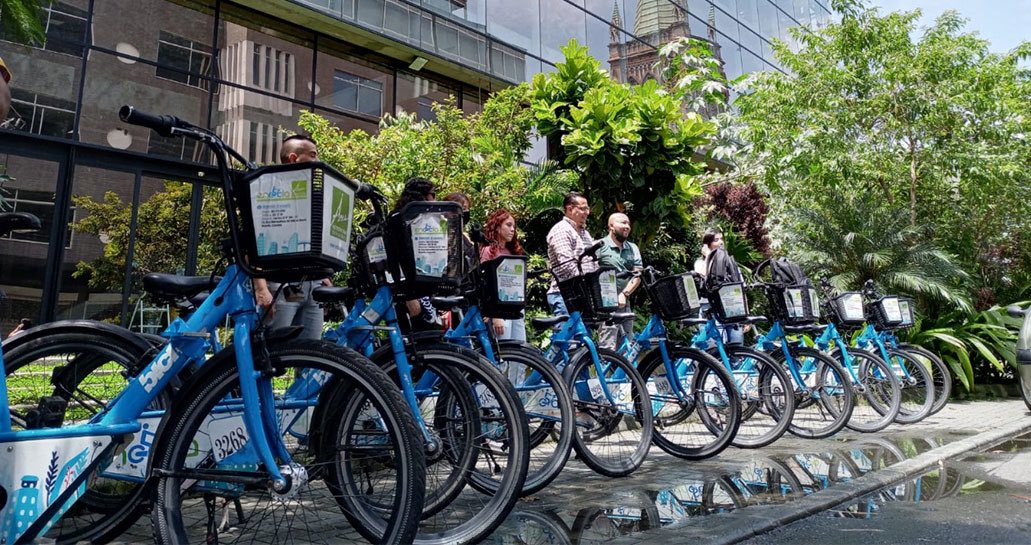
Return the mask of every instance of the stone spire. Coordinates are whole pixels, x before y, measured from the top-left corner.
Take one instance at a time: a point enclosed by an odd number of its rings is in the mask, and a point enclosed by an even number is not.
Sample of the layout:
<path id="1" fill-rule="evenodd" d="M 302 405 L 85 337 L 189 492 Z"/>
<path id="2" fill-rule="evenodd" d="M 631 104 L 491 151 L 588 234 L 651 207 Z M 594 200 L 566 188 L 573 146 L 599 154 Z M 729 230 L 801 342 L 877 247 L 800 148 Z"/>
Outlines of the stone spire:
<path id="1" fill-rule="evenodd" d="M 613 10 L 612 12 L 610 28 L 610 43 L 620 43 L 620 30 L 624 26 L 619 11 L 618 0 L 614 0 Z"/>
<path id="2" fill-rule="evenodd" d="M 677 6 L 668 0 L 639 0 L 634 23 L 634 33 L 640 37 L 656 34 L 667 29 L 680 20 L 680 16 L 677 12 Z"/>

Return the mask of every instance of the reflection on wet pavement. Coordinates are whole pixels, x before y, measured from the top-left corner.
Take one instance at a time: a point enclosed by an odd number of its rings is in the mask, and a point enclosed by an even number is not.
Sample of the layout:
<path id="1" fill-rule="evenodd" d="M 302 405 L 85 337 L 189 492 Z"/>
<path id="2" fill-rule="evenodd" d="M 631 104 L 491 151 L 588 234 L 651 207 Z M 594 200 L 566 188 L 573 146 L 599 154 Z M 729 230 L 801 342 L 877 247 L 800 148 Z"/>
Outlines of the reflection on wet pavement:
<path id="1" fill-rule="evenodd" d="M 596 505 L 574 511 L 566 511 L 555 506 L 535 506 L 532 501 L 524 501 L 488 542 L 503 544 L 600 544 L 616 537 L 687 521 L 713 514 L 743 509 L 750 506 L 783 503 L 857 478 L 865 474 L 888 467 L 954 440 L 954 435 L 927 438 L 897 437 L 892 439 L 863 437 L 842 443 L 840 448 L 821 452 L 763 455 L 730 466 L 730 471 L 699 471 L 696 477 L 673 482 L 665 487 L 612 494 L 608 505 Z M 962 471 L 947 463 L 918 477 L 881 490 L 870 496 L 828 512 L 833 517 L 873 517 L 885 502 L 901 501 L 926 502 L 948 497 L 967 489 L 986 490 L 989 484 L 966 477 Z M 990 450 L 1031 450 L 1031 434 L 994 447 Z"/>

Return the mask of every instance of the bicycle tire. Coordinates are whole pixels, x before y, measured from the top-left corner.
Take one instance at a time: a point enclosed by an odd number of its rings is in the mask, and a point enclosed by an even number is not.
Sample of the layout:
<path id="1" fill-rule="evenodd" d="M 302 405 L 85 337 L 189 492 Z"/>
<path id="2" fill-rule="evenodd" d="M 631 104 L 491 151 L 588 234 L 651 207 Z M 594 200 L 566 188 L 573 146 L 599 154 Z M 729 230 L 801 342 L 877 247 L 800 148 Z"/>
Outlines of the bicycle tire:
<path id="1" fill-rule="evenodd" d="M 898 346 L 899 349 L 905 350 L 927 359 L 931 364 L 930 369 L 934 386 L 935 399 L 928 416 L 936 414 L 942 410 L 947 404 L 951 395 L 953 383 L 951 372 L 948 366 L 938 355 L 922 346 L 908 343 L 903 343 Z M 1031 403 L 1028 408 L 1031 409 Z"/>
<path id="2" fill-rule="evenodd" d="M 429 365 L 459 373 L 469 383 L 479 410 L 478 432 L 470 439 L 476 451 L 474 467 L 465 473 L 463 482 L 472 485 L 464 489 L 443 509 L 421 521 L 414 543 L 422 545 L 439 545 L 474 542 L 484 538 L 502 524 L 519 499 L 526 477 L 529 461 L 528 430 L 522 404 L 515 390 L 505 377 L 489 362 L 470 349 L 447 343 L 431 341 L 410 343 L 409 360 L 414 368 Z M 436 417 L 457 420 L 465 417 L 450 411 L 459 406 L 450 397 L 438 410 Z"/>
<path id="3" fill-rule="evenodd" d="M 576 421 L 573 446 L 582 461 L 595 472 L 610 477 L 622 477 L 630 474 L 643 464 L 653 439 L 653 413 L 645 408 L 651 406 L 647 384 L 635 367 L 614 351 L 602 348 L 596 349 L 603 366 L 601 372 L 606 374 L 605 382 L 609 386 L 617 386 L 616 392 L 609 392 L 618 399 L 617 406 L 612 406 L 601 390 L 601 381 L 598 377 L 599 371 L 586 347 L 573 356 L 563 373 L 572 398 Z M 613 453 L 608 447 L 618 449 Z M 617 376 L 617 371 L 622 373 L 622 377 Z"/>
<path id="4" fill-rule="evenodd" d="M 574 427 L 574 413 L 572 399 L 562 376 L 554 366 L 544 358 L 540 351 L 528 345 L 512 343 L 500 343 L 497 355 L 498 363 L 510 381 L 514 377 L 522 377 L 513 384 L 523 404 L 529 429 L 530 464 L 522 492 L 523 497 L 541 491 L 560 474 L 572 450 Z M 528 384 L 526 380 L 532 371 L 542 376 L 539 384 Z"/>
<path id="5" fill-rule="evenodd" d="M 428 448 L 426 465 L 427 473 L 422 517 L 433 516 L 448 506 L 461 492 L 467 481 L 466 477 L 475 469 L 477 452 L 471 441 L 480 425 L 478 409 L 471 394 L 472 386 L 462 375 L 432 356 L 419 358 L 420 363 L 415 366 L 416 350 L 410 349 L 406 355 L 412 365 L 413 384 L 418 382 L 424 373 L 429 372 L 439 377 L 431 392 L 423 392 L 419 400 L 421 414 L 438 444 L 437 450 Z M 389 375 L 395 384 L 400 384 L 393 352 L 391 346 L 384 346 L 372 353 L 371 360 Z M 451 402 L 460 404 L 457 409 L 469 417 L 450 419 L 436 412 L 442 394 Z"/>
<path id="6" fill-rule="evenodd" d="M 673 346 L 668 349 L 669 358 L 678 366 L 676 379 L 687 394 L 682 400 L 673 390 L 661 353 L 656 350 L 649 351 L 641 358 L 640 369 L 649 385 L 650 392 L 654 392 L 652 405 L 655 421 L 654 443 L 668 454 L 687 460 L 701 460 L 715 456 L 731 445 L 738 431 L 742 418 L 740 397 L 732 377 L 719 361 L 703 351 L 683 346 Z"/>
<path id="7" fill-rule="evenodd" d="M 902 389 L 902 404 L 898 415 L 894 421 L 901 424 L 910 424 L 919 422 L 929 415 L 935 400 L 935 393 L 933 381 L 927 368 L 915 357 L 906 351 L 898 349 L 890 349 L 888 353 L 891 367 L 899 378 Z M 905 367 L 905 372 L 908 376 L 904 376 L 901 365 Z"/>
<path id="8" fill-rule="evenodd" d="M 848 353 L 856 363 L 853 371 L 861 384 L 853 386 L 855 402 L 852 415 L 846 426 L 851 430 L 866 433 L 871 433 L 883 430 L 894 422 L 901 407 L 901 387 L 895 374 L 884 360 L 872 352 L 855 348 L 848 348 Z M 840 350 L 836 349 L 829 354 L 844 368 L 844 358 Z"/>
<path id="9" fill-rule="evenodd" d="M 795 398 L 792 394 L 792 381 L 785 369 L 765 353 L 742 345 L 728 345 L 723 348 L 731 361 L 722 362 L 732 375 L 741 400 L 742 410 L 741 423 L 731 444 L 740 448 L 760 448 L 776 441 L 785 434 L 795 412 Z M 719 361 L 718 351 L 714 348 L 708 353 Z M 754 366 L 754 370 L 747 367 Z"/>
<path id="10" fill-rule="evenodd" d="M 76 321 L 51 323 L 40 330 L 24 334 L 25 338 L 5 348 L 4 363 L 10 393 L 21 391 L 17 397 L 37 402 L 44 396 L 61 398 L 68 403 L 58 426 L 87 420 L 107 408 L 106 403 L 121 391 L 133 377 L 122 374 L 147 355 L 148 345 L 137 342 L 124 330 L 107 325 Z M 43 536 L 61 544 L 85 541 L 104 542 L 115 539 L 147 512 L 149 505 L 141 470 L 140 481 L 131 481 L 100 476 L 92 480 L 74 510 L 64 516 Z M 17 411 L 21 404 L 13 398 L 9 409 L 16 429 L 23 429 L 28 415 Z M 151 406 L 153 410 L 169 406 L 171 398 L 168 392 L 161 392 Z M 30 381 L 33 375 L 47 378 L 35 384 L 28 384 L 18 375 L 24 368 Z"/>
<path id="11" fill-rule="evenodd" d="M 213 469 L 220 439 L 215 420 L 234 424 L 234 407 L 228 404 L 239 387 L 239 372 L 231 348 L 209 361 L 181 392 L 164 422 L 155 453 L 153 529 L 157 544 L 180 544 L 192 541 L 218 539 L 218 532 L 228 523 L 230 499 L 236 508 L 237 526 L 231 528 L 233 537 L 241 541 L 247 538 L 276 541 L 301 534 L 308 543 L 354 541 L 363 536 L 352 527 L 344 535 L 338 523 L 354 519 L 338 512 L 342 506 L 371 518 L 364 496 L 371 493 L 356 483 L 357 496 L 333 497 L 330 488 L 314 480 L 295 482 L 288 493 L 273 497 L 269 486 L 244 486 L 232 481 L 219 482 L 212 473 L 199 480 L 193 471 L 202 466 Z M 425 472 L 422 439 L 410 411 L 391 380 L 364 357 L 348 349 L 319 341 L 297 339 L 266 344 L 268 359 L 278 379 L 272 379 L 276 388 L 288 386 L 300 370 L 311 369 L 326 374 L 315 403 L 316 409 L 327 399 L 339 399 L 339 389 L 354 397 L 367 399 L 376 412 L 373 416 L 383 426 L 375 453 L 362 456 L 363 450 L 351 440 L 350 433 L 363 437 L 362 429 L 351 430 L 347 437 L 292 443 L 294 462 L 305 461 L 307 466 L 295 466 L 296 475 L 322 476 L 325 465 L 366 463 L 391 475 L 387 485 L 393 508 L 374 530 L 380 543 L 410 543 L 416 533 L 422 505 Z M 232 445 L 235 450 L 223 458 L 227 476 L 250 476 L 267 479 L 267 472 L 254 465 L 233 466 L 231 457 L 247 451 L 246 441 Z M 308 417 L 305 409 L 296 409 L 277 393 L 277 407 L 283 427 Z M 215 525 L 215 501 L 223 499 L 224 521 Z M 311 522 L 306 513 L 321 510 L 315 514 L 320 527 L 300 527 Z M 306 431 L 319 430 L 323 423 L 308 420 Z M 245 517 L 244 505 L 256 515 Z M 243 527 L 247 524 L 263 525 L 253 530 Z M 332 521 L 322 515 L 334 511 Z"/>
<path id="12" fill-rule="evenodd" d="M 817 350 L 806 347 L 792 347 L 792 356 L 799 368 L 800 375 L 809 362 L 799 364 L 799 360 L 812 359 L 816 362 L 802 378 L 806 385 L 795 384 L 796 404 L 794 417 L 788 431 L 794 435 L 804 438 L 817 439 L 829 437 L 844 428 L 851 416 L 855 401 L 851 388 L 843 386 L 849 384 L 846 372 L 835 360 Z M 770 355 L 783 364 L 787 357 L 779 350 Z"/>

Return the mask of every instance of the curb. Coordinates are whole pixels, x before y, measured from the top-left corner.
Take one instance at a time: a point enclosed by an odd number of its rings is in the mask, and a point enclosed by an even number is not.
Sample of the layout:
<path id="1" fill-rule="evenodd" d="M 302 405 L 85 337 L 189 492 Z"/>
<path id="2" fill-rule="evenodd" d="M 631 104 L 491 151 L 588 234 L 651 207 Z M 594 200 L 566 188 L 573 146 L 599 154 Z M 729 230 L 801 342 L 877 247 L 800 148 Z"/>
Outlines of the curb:
<path id="1" fill-rule="evenodd" d="M 917 475 L 947 460 L 980 448 L 999 443 L 1031 429 L 1031 419 L 1021 419 L 988 431 L 950 443 L 888 467 L 783 504 L 750 506 L 745 509 L 707 516 L 702 520 L 664 527 L 661 531 L 634 533 L 614 543 L 645 543 L 657 538 L 663 543 L 673 541 L 684 543 L 716 545 L 732 545 L 859 498 Z"/>

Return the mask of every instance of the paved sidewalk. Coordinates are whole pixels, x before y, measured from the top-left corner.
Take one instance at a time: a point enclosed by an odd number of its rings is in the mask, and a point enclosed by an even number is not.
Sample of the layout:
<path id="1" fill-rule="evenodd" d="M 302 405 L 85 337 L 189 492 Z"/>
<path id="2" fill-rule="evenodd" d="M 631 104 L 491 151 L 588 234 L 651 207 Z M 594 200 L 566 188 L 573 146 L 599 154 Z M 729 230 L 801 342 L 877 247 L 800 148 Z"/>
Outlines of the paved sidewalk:
<path id="1" fill-rule="evenodd" d="M 679 523 L 622 536 L 609 542 L 620 545 L 680 543 L 727 545 L 739 542 L 814 514 L 830 509 L 925 472 L 956 456 L 993 445 L 1031 431 L 1031 416 L 1021 400 L 951 403 L 941 412 L 917 424 L 906 426 L 895 426 L 876 434 L 841 433 L 831 439 L 820 441 L 806 441 L 785 438 L 763 451 L 790 452 L 818 451 L 820 447 L 842 447 L 852 443 L 861 444 L 875 436 L 889 440 L 922 437 L 945 443 L 911 458 L 800 498 L 774 505 L 754 505 L 728 512 L 690 519 Z M 721 458 L 738 459 L 745 451 L 737 451 L 724 453 Z M 648 460 L 652 465 L 658 461 L 656 457 Z"/>

